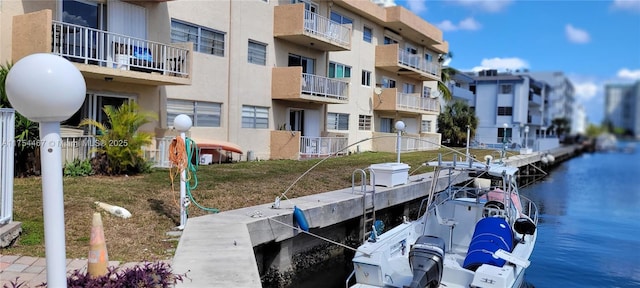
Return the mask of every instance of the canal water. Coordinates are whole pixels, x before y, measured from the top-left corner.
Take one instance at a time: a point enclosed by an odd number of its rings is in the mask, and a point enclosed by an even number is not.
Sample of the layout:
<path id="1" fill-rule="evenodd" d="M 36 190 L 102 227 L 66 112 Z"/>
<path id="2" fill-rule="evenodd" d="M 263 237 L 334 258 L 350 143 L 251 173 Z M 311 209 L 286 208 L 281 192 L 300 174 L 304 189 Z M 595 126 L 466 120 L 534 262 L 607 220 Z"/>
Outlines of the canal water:
<path id="1" fill-rule="evenodd" d="M 602 287 L 613 288 L 640 287 L 640 143 L 632 154 L 619 152 L 584 154 L 562 163 L 546 176 L 542 181 L 522 189 L 521 193 L 530 198 L 539 205 L 541 215 L 538 229 L 538 240 L 531 259 L 531 265 L 527 270 L 525 275 L 526 287 L 544 288 L 567 287 Z M 291 287 L 345 287 L 344 281 L 353 268 L 347 255 L 340 263 L 333 263 L 331 267 L 322 268 L 315 276 L 308 275 L 294 282 Z"/>
<path id="2" fill-rule="evenodd" d="M 543 287 L 640 287 L 640 150 L 639 145 L 633 153 L 618 152 L 585 154 L 563 163 L 549 174 L 542 182 L 522 189 L 521 193 L 538 203 L 541 214 L 537 243 L 531 259 L 532 264 L 526 271 L 526 281 L 537 288 Z"/>

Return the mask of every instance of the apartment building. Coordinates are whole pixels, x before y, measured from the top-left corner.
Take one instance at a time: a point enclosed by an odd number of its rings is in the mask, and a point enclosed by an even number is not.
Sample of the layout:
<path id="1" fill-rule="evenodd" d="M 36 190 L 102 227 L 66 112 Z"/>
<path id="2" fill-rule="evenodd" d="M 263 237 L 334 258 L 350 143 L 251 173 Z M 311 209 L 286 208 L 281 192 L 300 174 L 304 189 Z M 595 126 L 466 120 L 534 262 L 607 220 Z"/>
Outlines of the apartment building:
<path id="1" fill-rule="evenodd" d="M 635 83 L 629 84 L 609 84 L 605 85 L 605 115 L 605 123 L 609 124 L 614 128 L 619 128 L 623 129 L 626 135 L 635 136 L 636 138 L 640 138 L 640 81 L 636 81 Z"/>
<path id="2" fill-rule="evenodd" d="M 546 111 L 550 120 L 559 119 L 567 119 L 572 123 L 581 120 L 576 118 L 578 116 L 575 111 L 576 102 L 574 86 L 569 79 L 565 76 L 563 72 L 558 71 L 536 72 L 525 72 L 521 74 L 529 75 L 537 80 L 545 82 L 551 87 L 549 94 L 548 103 Z M 571 130 L 569 134 L 576 134 L 576 131 Z"/>
<path id="3" fill-rule="evenodd" d="M 402 7 L 382 7 L 368 1 L 350 0 L 320 1 L 283 0 L 211 1 L 122 1 L 118 0 L 92 1 L 57 0 L 45 1 L 2 1 L 0 25 L 0 61 L 14 61 L 36 52 L 53 53 L 67 58 L 79 68 L 86 80 L 88 93 L 83 108 L 63 125 L 72 128 L 86 116 L 104 122 L 101 107 L 133 99 L 144 109 L 157 113 L 157 120 L 143 128 L 156 134 L 158 145 L 176 133 L 172 129 L 174 116 L 184 113 L 192 117 L 194 124 L 188 134 L 206 149 L 212 149 L 218 158 L 253 159 L 293 159 L 368 150 L 395 151 L 394 123 L 402 119 L 407 125 L 402 150 L 432 149 L 441 142 L 434 126 L 440 109 L 435 91 L 440 75 L 439 55 L 448 52 L 448 45 L 439 29 Z M 66 133 L 90 134 L 93 132 L 68 129 Z"/>
<path id="4" fill-rule="evenodd" d="M 480 147 L 501 148 L 505 142 L 510 149 L 517 149 L 525 146 L 525 138 L 527 138 L 526 147 L 541 150 L 547 144 L 540 144 L 538 138 L 545 138 L 550 124 L 550 120 L 545 112 L 548 98 L 551 88 L 546 82 L 539 81 L 528 75 L 515 75 L 511 73 L 499 73 L 495 70 L 484 70 L 473 76 L 475 83 L 475 101 L 473 105 L 479 122 L 474 139 Z"/>

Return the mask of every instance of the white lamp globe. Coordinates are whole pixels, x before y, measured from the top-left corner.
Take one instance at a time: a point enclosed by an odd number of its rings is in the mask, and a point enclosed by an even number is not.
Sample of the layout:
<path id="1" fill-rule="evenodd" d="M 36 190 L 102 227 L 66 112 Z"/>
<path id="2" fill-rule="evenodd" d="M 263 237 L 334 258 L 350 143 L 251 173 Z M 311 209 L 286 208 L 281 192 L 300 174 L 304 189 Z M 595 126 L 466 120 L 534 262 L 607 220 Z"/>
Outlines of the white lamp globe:
<path id="1" fill-rule="evenodd" d="M 174 126 L 178 131 L 185 132 L 189 130 L 192 126 L 192 122 L 191 118 L 187 115 L 183 114 L 180 114 L 175 117 L 174 122 Z"/>
<path id="2" fill-rule="evenodd" d="M 8 99 L 15 110 L 34 122 L 60 122 L 68 119 L 82 106 L 86 93 L 86 84 L 80 71 L 69 61 L 59 56 L 45 53 L 39 53 L 24 57 L 12 66 L 6 78 L 5 87 Z"/>
<path id="3" fill-rule="evenodd" d="M 529 132 L 529 126 L 525 126 L 525 131 L 524 129 L 525 133 L 527 133 Z"/>
<path id="4" fill-rule="evenodd" d="M 399 131 L 404 131 L 405 127 L 406 127 L 404 122 L 402 121 L 397 121 L 395 124 L 395 129 Z"/>
<path id="5" fill-rule="evenodd" d="M 503 126 L 505 129 L 508 128 L 509 125 L 507 123 L 503 123 Z"/>

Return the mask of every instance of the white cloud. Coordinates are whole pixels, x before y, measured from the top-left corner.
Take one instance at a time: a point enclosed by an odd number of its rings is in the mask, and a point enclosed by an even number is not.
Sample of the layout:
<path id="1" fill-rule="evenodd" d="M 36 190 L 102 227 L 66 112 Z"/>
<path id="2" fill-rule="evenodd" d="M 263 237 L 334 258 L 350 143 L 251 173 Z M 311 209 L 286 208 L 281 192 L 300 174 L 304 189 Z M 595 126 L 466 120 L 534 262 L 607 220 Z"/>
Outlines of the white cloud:
<path id="1" fill-rule="evenodd" d="M 507 6 L 511 4 L 512 0 L 449 0 L 449 1 L 459 5 L 471 8 L 475 10 L 476 9 L 482 10 L 488 12 L 499 12 L 503 10 Z"/>
<path id="2" fill-rule="evenodd" d="M 381 6 L 386 7 L 396 6 L 395 0 L 373 0 L 372 2 Z"/>
<path id="3" fill-rule="evenodd" d="M 581 44 L 588 43 L 590 40 L 590 35 L 585 30 L 574 27 L 570 24 L 565 25 L 565 33 L 569 41 L 575 43 Z"/>
<path id="4" fill-rule="evenodd" d="M 625 79 L 636 80 L 640 80 L 640 69 L 635 70 L 631 70 L 626 68 L 622 68 L 624 69 L 619 70 L 617 74 L 617 77 Z"/>
<path id="5" fill-rule="evenodd" d="M 598 94 L 599 89 L 599 85 L 592 81 L 581 81 L 583 82 L 571 81 L 574 86 L 575 96 L 582 102 L 588 102 Z"/>
<path id="6" fill-rule="evenodd" d="M 631 11 L 640 12 L 640 0 L 614 0 L 612 6 L 614 9 Z"/>
<path id="7" fill-rule="evenodd" d="M 457 25 L 452 22 L 449 20 L 445 20 L 435 25 L 439 28 L 444 31 L 468 30 L 473 31 L 478 30 L 481 28 L 481 24 L 478 22 L 472 17 L 468 17 L 460 21 Z"/>
<path id="8" fill-rule="evenodd" d="M 512 70 L 525 69 L 529 68 L 527 61 L 516 57 L 507 58 L 503 58 L 495 57 L 496 58 L 486 59 L 486 58 L 481 61 L 481 65 L 473 68 L 472 71 L 479 71 L 489 69 L 494 69 L 502 71 L 509 70 L 514 71 Z"/>
<path id="9" fill-rule="evenodd" d="M 407 3 L 409 10 L 413 12 L 414 14 L 418 15 L 423 12 L 426 11 L 426 0 L 407 0 Z"/>

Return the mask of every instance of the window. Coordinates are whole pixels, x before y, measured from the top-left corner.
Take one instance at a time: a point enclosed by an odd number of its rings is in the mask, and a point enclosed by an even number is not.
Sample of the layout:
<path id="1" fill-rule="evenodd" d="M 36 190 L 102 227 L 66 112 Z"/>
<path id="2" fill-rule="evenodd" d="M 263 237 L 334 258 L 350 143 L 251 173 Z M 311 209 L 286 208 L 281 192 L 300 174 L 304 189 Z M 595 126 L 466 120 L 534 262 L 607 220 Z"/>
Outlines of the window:
<path id="1" fill-rule="evenodd" d="M 511 94 L 512 92 L 512 85 L 510 84 L 501 84 L 500 87 L 500 94 Z"/>
<path id="2" fill-rule="evenodd" d="M 513 107 L 503 106 L 499 106 L 497 110 L 497 115 L 500 116 L 512 116 L 513 114 Z"/>
<path id="3" fill-rule="evenodd" d="M 269 108 L 265 107 L 253 106 L 243 105 L 242 112 L 242 128 L 269 128 L 268 122 L 269 120 Z"/>
<path id="4" fill-rule="evenodd" d="M 415 93 L 415 85 L 413 84 L 407 83 L 403 83 L 403 93 L 412 94 L 410 93 Z"/>
<path id="5" fill-rule="evenodd" d="M 371 129 L 371 120 L 372 116 L 368 115 L 359 115 L 359 130 L 365 130 L 370 131 Z"/>
<path id="6" fill-rule="evenodd" d="M 385 88 L 395 88 L 396 86 L 396 81 L 387 77 L 382 77 L 382 87 Z"/>
<path id="7" fill-rule="evenodd" d="M 398 42 L 398 41 L 389 37 L 385 36 L 384 39 L 384 45 L 393 44 L 399 43 Z"/>
<path id="8" fill-rule="evenodd" d="M 194 44 L 194 51 L 220 56 L 224 56 L 225 37 L 225 33 L 203 27 L 172 19 L 171 22 L 171 39 L 172 43 L 193 42 Z"/>
<path id="9" fill-rule="evenodd" d="M 167 99 L 167 125 L 171 127 L 176 116 L 180 114 L 187 114 L 193 121 L 193 127 L 221 127 L 221 103 L 194 101 L 171 99 Z"/>
<path id="10" fill-rule="evenodd" d="M 427 98 L 431 96 L 431 88 L 427 86 L 423 86 L 422 96 L 423 98 Z"/>
<path id="11" fill-rule="evenodd" d="M 328 77 L 331 78 L 347 78 L 351 77 L 351 67 L 343 64 L 332 62 L 330 62 L 329 66 L 329 70 Z"/>
<path id="12" fill-rule="evenodd" d="M 348 122 L 349 114 L 337 113 L 328 113 L 327 116 L 327 129 L 336 130 L 348 130 Z"/>
<path id="13" fill-rule="evenodd" d="M 338 13 L 339 12 L 331 11 L 330 18 L 331 20 L 340 24 L 352 24 L 353 22 L 353 20 Z"/>
<path id="14" fill-rule="evenodd" d="M 421 125 L 421 131 L 425 133 L 429 133 L 432 132 L 431 126 L 432 122 L 433 121 L 427 120 L 422 120 Z"/>
<path id="15" fill-rule="evenodd" d="M 362 70 L 362 75 L 361 84 L 364 86 L 370 87 L 371 85 L 371 71 Z"/>
<path id="16" fill-rule="evenodd" d="M 431 54 L 427 53 L 425 53 L 424 56 L 425 61 L 428 63 L 432 62 L 432 58 L 433 59 Z"/>
<path id="17" fill-rule="evenodd" d="M 512 128 L 498 128 L 497 138 L 498 143 L 505 143 L 509 141 L 512 134 Z"/>
<path id="18" fill-rule="evenodd" d="M 368 27 L 364 26 L 363 31 L 363 39 L 365 42 L 372 43 L 372 29 Z"/>
<path id="19" fill-rule="evenodd" d="M 392 118 L 381 118 L 380 121 L 380 131 L 378 132 L 388 133 L 392 133 L 392 127 L 394 127 Z"/>
<path id="20" fill-rule="evenodd" d="M 248 62 L 251 63 L 266 66 L 266 44 L 263 44 L 255 41 L 249 40 L 248 45 Z"/>

